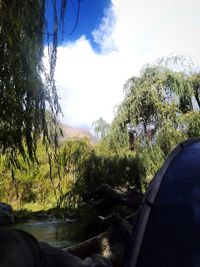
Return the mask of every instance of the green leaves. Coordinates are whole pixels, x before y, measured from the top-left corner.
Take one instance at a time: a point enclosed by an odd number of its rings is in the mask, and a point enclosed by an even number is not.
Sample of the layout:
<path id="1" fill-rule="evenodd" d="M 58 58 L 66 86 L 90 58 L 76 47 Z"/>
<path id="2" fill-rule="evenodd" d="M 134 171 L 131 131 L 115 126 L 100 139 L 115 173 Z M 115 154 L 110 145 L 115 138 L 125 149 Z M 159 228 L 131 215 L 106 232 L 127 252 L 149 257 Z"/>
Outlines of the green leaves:
<path id="1" fill-rule="evenodd" d="M 38 138 L 42 135 L 47 144 L 50 139 L 49 137 L 48 122 L 46 116 L 46 110 L 49 109 L 51 114 L 52 124 L 57 125 L 57 117 L 60 111 L 57 92 L 55 84 L 54 75 L 56 60 L 58 32 L 58 19 L 56 5 L 56 0 L 51 2 L 54 13 L 54 23 L 51 35 L 52 39 L 49 44 L 49 56 L 50 60 L 49 73 L 45 70 L 43 63 L 44 49 L 44 36 L 47 32 L 47 22 L 45 18 L 45 11 L 47 0 L 29 0 L 21 2 L 17 1 L 2 0 L 0 7 L 0 153 L 12 151 L 11 156 L 15 156 L 19 152 L 25 157 L 34 160 L 36 156 L 35 152 Z M 64 21 L 64 13 L 66 9 L 66 1 L 61 1 L 62 11 L 61 21 Z M 51 5 L 48 2 L 49 9 Z"/>
<path id="2" fill-rule="evenodd" d="M 158 169 L 167 155 L 173 148 L 176 144 L 189 137 L 200 137 L 200 119 L 199 115 L 200 101 L 200 73 L 191 73 L 191 63 L 184 58 L 176 57 L 165 58 L 155 64 L 147 64 L 142 70 L 140 76 L 131 78 L 126 82 L 124 90 L 125 92 L 125 98 L 118 108 L 116 116 L 111 125 L 110 135 L 106 140 L 112 140 L 111 150 L 115 147 L 118 151 L 130 148 L 136 152 L 141 171 L 141 176 L 143 180 L 144 184 Z"/>
<path id="3" fill-rule="evenodd" d="M 107 136 L 109 132 L 110 126 L 104 119 L 100 117 L 98 120 L 93 122 L 94 130 L 94 132 L 96 136 L 98 139 L 102 139 L 106 137 Z"/>

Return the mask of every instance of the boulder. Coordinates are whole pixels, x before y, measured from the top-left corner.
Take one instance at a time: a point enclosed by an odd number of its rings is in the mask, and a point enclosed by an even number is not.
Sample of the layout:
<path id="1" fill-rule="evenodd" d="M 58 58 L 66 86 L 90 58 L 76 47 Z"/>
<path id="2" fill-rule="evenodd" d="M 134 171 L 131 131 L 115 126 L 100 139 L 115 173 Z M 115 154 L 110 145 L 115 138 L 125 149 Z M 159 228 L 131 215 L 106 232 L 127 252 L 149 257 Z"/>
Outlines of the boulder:
<path id="1" fill-rule="evenodd" d="M 3 225 L 10 224 L 14 222 L 14 217 L 13 210 L 12 206 L 3 202 L 0 202 L 0 225 Z"/>

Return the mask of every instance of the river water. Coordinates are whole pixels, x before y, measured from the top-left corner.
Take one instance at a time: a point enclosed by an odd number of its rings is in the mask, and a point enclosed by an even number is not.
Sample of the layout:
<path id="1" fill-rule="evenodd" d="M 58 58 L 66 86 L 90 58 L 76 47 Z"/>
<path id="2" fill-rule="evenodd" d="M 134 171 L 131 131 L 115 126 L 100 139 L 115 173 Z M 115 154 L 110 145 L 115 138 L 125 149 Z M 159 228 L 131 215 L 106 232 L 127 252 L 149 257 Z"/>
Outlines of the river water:
<path id="1" fill-rule="evenodd" d="M 73 245 L 83 240 L 83 225 L 75 221 L 66 220 L 51 218 L 53 219 L 39 220 L 41 221 L 35 220 L 29 220 L 24 222 L 16 223 L 12 225 L 9 226 L 9 228 L 14 228 L 24 230 L 34 236 L 40 241 L 48 242 L 51 245 L 57 247 L 63 248 L 68 246 Z"/>

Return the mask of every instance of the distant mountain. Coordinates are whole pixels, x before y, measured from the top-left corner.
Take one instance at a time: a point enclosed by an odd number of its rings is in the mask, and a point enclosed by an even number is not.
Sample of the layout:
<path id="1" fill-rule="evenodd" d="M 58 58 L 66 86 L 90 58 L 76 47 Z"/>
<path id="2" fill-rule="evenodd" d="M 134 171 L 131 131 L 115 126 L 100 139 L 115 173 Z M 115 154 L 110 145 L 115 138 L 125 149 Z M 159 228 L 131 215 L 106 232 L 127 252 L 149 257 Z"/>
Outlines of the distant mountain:
<path id="1" fill-rule="evenodd" d="M 89 130 L 84 128 L 75 128 L 65 124 L 62 124 L 60 125 L 63 132 L 63 137 L 60 139 L 63 141 L 70 139 L 76 139 L 87 138 L 93 143 L 95 142 L 95 138 Z"/>

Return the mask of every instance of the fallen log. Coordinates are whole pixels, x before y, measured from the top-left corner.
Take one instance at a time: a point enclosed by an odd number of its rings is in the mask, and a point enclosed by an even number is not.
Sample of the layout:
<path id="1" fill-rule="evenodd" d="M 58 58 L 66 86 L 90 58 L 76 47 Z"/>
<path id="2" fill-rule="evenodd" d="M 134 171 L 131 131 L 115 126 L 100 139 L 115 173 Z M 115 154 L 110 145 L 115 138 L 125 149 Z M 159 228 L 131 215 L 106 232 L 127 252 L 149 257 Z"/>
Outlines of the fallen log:
<path id="1" fill-rule="evenodd" d="M 84 195 L 83 196 L 83 200 L 89 203 L 91 207 L 97 208 L 99 212 L 105 214 L 105 213 L 109 213 L 113 207 L 119 205 L 128 207 L 131 211 L 136 211 L 138 208 L 143 198 L 143 194 L 135 189 L 128 191 L 123 192 L 116 189 L 111 188 L 109 185 L 105 184 L 103 185 L 102 185 L 96 189 Z"/>
<path id="2" fill-rule="evenodd" d="M 112 225 L 104 232 L 96 236 L 76 245 L 63 249 L 74 255 L 79 257 L 83 259 L 91 255 L 92 254 L 96 253 L 100 254 L 105 257 L 111 261 L 114 267 L 119 267 L 123 266 L 126 248 L 129 243 L 129 239 L 132 231 L 132 226 L 128 222 L 117 215 L 114 215 L 112 219 Z"/>
<path id="3" fill-rule="evenodd" d="M 97 209 L 99 214 L 109 214 L 106 218 L 99 216 L 97 218 L 97 225 L 101 222 L 103 230 L 107 227 L 102 233 L 95 236 L 83 242 L 73 246 L 63 249 L 68 252 L 83 259 L 93 254 L 97 253 L 103 256 L 112 262 L 113 267 L 120 267 L 124 266 L 124 260 L 126 251 L 130 241 L 130 237 L 132 232 L 132 226 L 135 216 L 134 211 L 137 210 L 143 198 L 143 194 L 134 189 L 129 191 L 122 191 L 111 188 L 109 185 L 105 184 L 96 189 L 84 195 L 83 198 L 85 202 L 89 203 L 90 206 Z M 130 210 L 132 215 L 124 219 L 117 214 L 111 214 L 110 213 L 113 208 L 118 205 L 122 206 L 126 206 Z"/>

